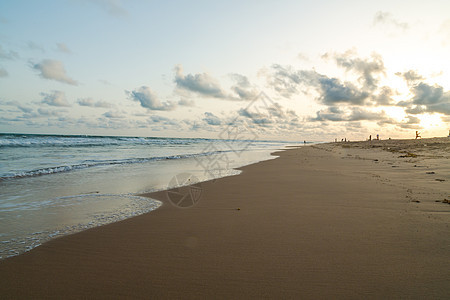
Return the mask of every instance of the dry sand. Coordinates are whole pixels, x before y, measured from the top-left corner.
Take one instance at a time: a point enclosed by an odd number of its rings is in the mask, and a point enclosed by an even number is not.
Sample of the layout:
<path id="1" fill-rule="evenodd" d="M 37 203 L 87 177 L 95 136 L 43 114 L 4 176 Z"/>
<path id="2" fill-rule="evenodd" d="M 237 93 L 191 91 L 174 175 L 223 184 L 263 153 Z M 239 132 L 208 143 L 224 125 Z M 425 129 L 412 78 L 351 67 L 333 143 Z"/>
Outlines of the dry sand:
<path id="1" fill-rule="evenodd" d="M 194 207 L 182 209 L 172 206 L 164 192 L 151 196 L 166 201 L 160 209 L 145 215 L 53 240 L 27 253 L 0 262 L 0 292 L 1 298 L 203 298 L 426 298 L 450 298 L 450 205 L 442 201 L 450 198 L 449 138 L 416 141 L 382 141 L 324 144 L 277 152 L 279 158 L 245 167 L 240 175 L 203 183 L 201 197 Z"/>

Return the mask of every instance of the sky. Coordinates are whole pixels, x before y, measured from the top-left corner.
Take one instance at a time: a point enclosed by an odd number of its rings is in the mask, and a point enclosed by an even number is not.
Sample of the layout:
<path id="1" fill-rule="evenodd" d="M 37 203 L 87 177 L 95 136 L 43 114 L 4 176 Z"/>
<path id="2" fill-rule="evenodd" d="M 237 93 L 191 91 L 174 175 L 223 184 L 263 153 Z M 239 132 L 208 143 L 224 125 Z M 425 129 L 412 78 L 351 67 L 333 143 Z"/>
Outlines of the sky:
<path id="1" fill-rule="evenodd" d="M 52 1 L 5 0 L 0 2 L 0 133 L 21 133 L 227 138 L 325 141 L 337 139 L 362 140 L 378 135 L 382 138 L 414 138 L 417 130 L 423 137 L 448 136 L 450 128 L 450 5 L 449 0 L 409 1 L 390 0 L 368 1 L 336 0 L 300 1 L 233 1 L 68 0 Z"/>

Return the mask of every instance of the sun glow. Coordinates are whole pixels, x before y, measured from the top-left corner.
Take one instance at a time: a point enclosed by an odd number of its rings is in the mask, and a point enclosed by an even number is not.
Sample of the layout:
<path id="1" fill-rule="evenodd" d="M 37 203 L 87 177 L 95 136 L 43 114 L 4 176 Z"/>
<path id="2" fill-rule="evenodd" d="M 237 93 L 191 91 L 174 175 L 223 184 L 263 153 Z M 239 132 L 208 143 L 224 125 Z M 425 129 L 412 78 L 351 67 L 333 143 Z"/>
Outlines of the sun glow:
<path id="1" fill-rule="evenodd" d="M 420 120 L 420 126 L 424 128 L 426 130 L 434 130 L 444 126 L 444 124 L 441 119 L 440 115 L 436 114 L 423 114 L 417 116 Z"/>

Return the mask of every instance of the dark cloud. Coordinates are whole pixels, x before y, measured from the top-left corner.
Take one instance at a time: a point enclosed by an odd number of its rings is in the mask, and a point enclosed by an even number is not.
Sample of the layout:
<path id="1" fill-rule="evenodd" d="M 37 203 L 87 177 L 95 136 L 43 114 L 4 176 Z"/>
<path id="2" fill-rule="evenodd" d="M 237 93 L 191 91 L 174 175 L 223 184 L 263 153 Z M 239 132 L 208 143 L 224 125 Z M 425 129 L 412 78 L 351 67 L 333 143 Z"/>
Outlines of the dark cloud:
<path id="1" fill-rule="evenodd" d="M 405 121 L 406 124 L 418 124 L 420 123 L 420 119 L 414 116 L 410 115 L 408 115 Z"/>
<path id="2" fill-rule="evenodd" d="M 205 112 L 204 115 L 203 121 L 205 121 L 208 125 L 217 126 L 222 124 L 222 122 L 219 117 L 215 116 L 213 113 L 209 112 Z"/>
<path id="3" fill-rule="evenodd" d="M 412 107 L 407 107 L 405 110 L 406 113 L 413 114 L 421 114 L 426 112 L 427 110 L 428 109 L 424 106 L 417 105 L 415 106 L 411 106 L 411 104 L 409 103 L 404 106 L 410 106 Z"/>
<path id="4" fill-rule="evenodd" d="M 240 100 L 253 100 L 259 95 L 259 91 L 251 85 L 247 77 L 239 74 L 231 74 L 230 76 L 234 81 L 235 79 L 236 84 L 231 87 L 231 90 L 235 92 Z"/>
<path id="5" fill-rule="evenodd" d="M 102 108 L 110 108 L 113 106 L 109 103 L 104 101 L 95 101 L 91 98 L 81 98 L 77 100 L 77 103 L 81 106 L 91 107 Z"/>
<path id="6" fill-rule="evenodd" d="M 298 127 L 300 123 L 299 117 L 297 115 L 294 111 L 284 108 L 280 104 L 273 102 L 269 103 L 266 103 L 262 105 L 249 106 L 238 110 L 238 116 L 243 117 L 246 124 L 251 124 L 260 127 L 272 127 L 272 129 L 284 129 L 294 127 Z"/>
<path id="7" fill-rule="evenodd" d="M 304 81 L 303 80 L 298 72 L 294 70 L 289 66 L 285 67 L 277 64 L 275 64 L 271 67 L 274 72 L 269 78 L 268 82 L 271 87 L 282 96 L 286 98 L 290 98 L 294 95 L 299 93 L 300 84 Z"/>
<path id="8" fill-rule="evenodd" d="M 367 92 L 362 91 L 350 82 L 342 82 L 336 78 L 329 78 L 326 76 L 320 75 L 317 80 L 316 86 L 321 93 L 319 100 L 323 103 L 327 105 L 334 105 L 337 103 L 345 103 L 355 105 L 363 105 L 369 96 Z"/>
<path id="9" fill-rule="evenodd" d="M 328 76 L 320 74 L 313 70 L 304 70 L 296 71 L 289 67 L 285 67 L 278 65 L 273 65 L 272 68 L 275 72 L 271 77 L 271 84 L 274 89 L 283 96 L 289 98 L 293 95 L 299 93 L 299 90 L 302 86 L 315 88 L 319 95 L 318 100 L 322 103 L 328 105 L 334 105 L 337 103 L 344 103 L 356 105 L 363 105 L 369 97 L 369 93 L 362 90 L 350 82 L 343 82 L 337 78 L 329 78 Z"/>
<path id="10" fill-rule="evenodd" d="M 443 87 L 437 85 L 431 86 L 425 83 L 421 82 L 410 89 L 414 95 L 412 100 L 414 104 L 419 105 L 431 105 L 450 100 L 448 93 L 444 95 Z"/>
<path id="11" fill-rule="evenodd" d="M 401 121 L 397 121 L 393 119 L 385 119 L 378 122 L 377 123 L 379 126 L 392 125 L 399 127 L 397 128 L 406 129 L 421 129 L 422 127 L 418 125 L 420 123 L 420 119 L 416 117 L 408 115 L 406 118 Z"/>
<path id="12" fill-rule="evenodd" d="M 450 115 L 450 91 L 444 91 L 443 87 L 435 84 L 433 86 L 423 82 L 421 82 L 409 88 L 414 97 L 409 101 L 405 101 L 397 104 L 397 105 L 407 107 L 405 111 L 411 114 L 419 114 L 427 112 L 432 113 L 441 113 L 446 115 Z"/>
<path id="13" fill-rule="evenodd" d="M 316 117 L 309 119 L 312 121 L 329 121 L 338 122 L 371 121 L 377 121 L 386 120 L 389 118 L 384 111 L 379 112 L 375 112 L 364 109 L 358 107 L 345 110 L 338 107 L 328 107 L 327 109 L 321 110 L 316 113 Z"/>
<path id="14" fill-rule="evenodd" d="M 23 106 L 24 105 L 19 105 L 17 106 L 22 112 L 26 113 L 30 113 L 34 110 L 32 108 Z"/>
<path id="15" fill-rule="evenodd" d="M 385 69 L 382 57 L 376 53 L 372 54 L 370 58 L 363 59 L 355 56 L 355 52 L 350 50 L 344 53 L 334 55 L 337 65 L 343 68 L 347 71 L 356 73 L 359 77 L 358 80 L 366 90 L 373 90 L 377 88 L 378 82 L 379 80 L 376 75 L 385 74 Z"/>
<path id="16" fill-rule="evenodd" d="M 379 93 L 375 95 L 372 95 L 372 100 L 378 105 L 387 106 L 394 105 L 394 101 L 392 97 L 393 96 L 396 94 L 391 88 L 387 86 L 382 86 L 384 87 L 379 88 Z"/>
<path id="17" fill-rule="evenodd" d="M 32 69 L 39 71 L 42 78 L 54 80 L 65 83 L 73 85 L 79 84 L 73 79 L 68 76 L 62 62 L 55 60 L 46 59 L 41 62 L 36 64 L 32 64 Z"/>
<path id="18" fill-rule="evenodd" d="M 126 91 L 126 94 L 134 101 L 139 102 L 141 106 L 150 110 L 170 111 L 176 109 L 176 104 L 171 102 L 167 102 L 161 103 L 157 96 L 148 86 L 143 86 L 131 92 Z"/>
<path id="19" fill-rule="evenodd" d="M 42 103 L 52 106 L 64 107 L 68 107 L 72 106 L 67 102 L 65 95 L 65 93 L 61 91 L 53 91 L 50 93 L 42 93 L 40 94 L 43 98 L 41 102 Z"/>
<path id="20" fill-rule="evenodd" d="M 178 125 L 178 123 L 176 120 L 161 116 L 157 115 L 153 115 L 148 118 L 149 123 L 158 123 L 166 125 Z"/>
<path id="21" fill-rule="evenodd" d="M 181 65 L 177 65 L 175 68 L 175 77 L 174 81 L 178 90 L 181 90 L 195 93 L 201 96 L 222 99 L 226 99 L 230 97 L 225 93 L 222 89 L 218 81 L 206 73 L 196 74 L 192 75 L 192 74 L 183 75 L 183 69 Z"/>

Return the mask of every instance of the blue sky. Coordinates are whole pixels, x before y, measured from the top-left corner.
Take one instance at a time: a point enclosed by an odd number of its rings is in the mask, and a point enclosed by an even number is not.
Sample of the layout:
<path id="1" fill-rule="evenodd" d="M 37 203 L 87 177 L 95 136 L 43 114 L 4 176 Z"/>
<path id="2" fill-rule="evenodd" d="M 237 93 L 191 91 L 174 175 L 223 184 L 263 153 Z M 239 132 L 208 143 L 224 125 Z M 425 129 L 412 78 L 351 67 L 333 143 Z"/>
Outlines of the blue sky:
<path id="1" fill-rule="evenodd" d="M 448 1 L 178 1 L 99 0 L 24 1 L 0 2 L 0 132 L 127 135 L 140 136 L 218 137 L 222 131 L 233 126 L 257 134 L 258 138 L 275 138 L 289 140 L 328 140 L 336 138 L 365 139 L 369 134 L 395 138 L 414 137 L 415 129 L 428 137 L 447 135 L 450 125 L 450 21 Z"/>

